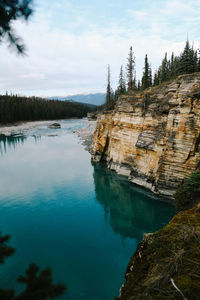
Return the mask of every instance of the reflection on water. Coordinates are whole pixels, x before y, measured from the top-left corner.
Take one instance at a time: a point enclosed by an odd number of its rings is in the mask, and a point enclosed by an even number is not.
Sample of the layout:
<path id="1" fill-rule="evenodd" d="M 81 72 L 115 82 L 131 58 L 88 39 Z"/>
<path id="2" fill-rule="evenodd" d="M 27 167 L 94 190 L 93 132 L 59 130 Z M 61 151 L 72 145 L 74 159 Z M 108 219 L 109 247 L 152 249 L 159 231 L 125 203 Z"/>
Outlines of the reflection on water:
<path id="1" fill-rule="evenodd" d="M 35 262 L 42 268 L 51 267 L 53 271 L 55 282 L 64 282 L 68 287 L 67 293 L 58 299 L 67 300 L 112 300 L 117 293 L 123 281 L 127 264 L 144 232 L 151 232 L 160 228 L 168 222 L 173 212 L 173 207 L 168 204 L 152 199 L 149 194 L 128 183 L 127 179 L 112 172 L 97 164 L 92 165 L 89 153 L 85 151 L 78 138 L 71 132 L 87 125 L 86 120 L 70 120 L 61 122 L 61 130 L 51 130 L 46 125 L 26 131 L 26 136 L 1 137 L 0 141 L 3 153 L 0 158 L 0 230 L 11 235 L 11 245 L 18 251 L 0 267 L 0 287 L 20 289 L 16 282 L 17 276 L 23 272 L 31 262 Z"/>
<path id="2" fill-rule="evenodd" d="M 8 150 L 13 149 L 14 149 L 18 146 L 23 145 L 27 138 L 27 136 L 23 135 L 17 135 L 19 134 L 7 136 L 2 134 L 0 134 L 0 153 L 1 155 L 5 154 Z M 35 143 L 36 143 L 41 140 L 41 136 L 39 135 L 34 135 L 32 136 L 34 139 Z"/>
<path id="3" fill-rule="evenodd" d="M 109 220 L 113 230 L 124 238 L 128 237 L 136 239 L 138 243 L 142 239 L 144 232 L 153 232 L 159 229 L 169 221 L 169 215 L 173 216 L 173 207 L 169 204 L 160 202 L 149 193 L 141 190 L 132 184 L 128 183 L 127 179 L 109 170 L 106 170 L 104 166 L 95 163 L 93 164 L 94 170 L 94 174 L 93 174 L 95 185 L 96 197 L 98 201 L 104 208 L 105 216 L 106 220 Z"/>
<path id="4" fill-rule="evenodd" d="M 0 153 L 2 154 L 6 153 L 8 149 L 13 148 L 15 149 L 16 146 L 21 144 L 22 146 L 24 142 L 26 138 L 26 137 L 22 135 L 18 135 L 14 136 L 16 135 L 7 136 L 0 134 Z"/>

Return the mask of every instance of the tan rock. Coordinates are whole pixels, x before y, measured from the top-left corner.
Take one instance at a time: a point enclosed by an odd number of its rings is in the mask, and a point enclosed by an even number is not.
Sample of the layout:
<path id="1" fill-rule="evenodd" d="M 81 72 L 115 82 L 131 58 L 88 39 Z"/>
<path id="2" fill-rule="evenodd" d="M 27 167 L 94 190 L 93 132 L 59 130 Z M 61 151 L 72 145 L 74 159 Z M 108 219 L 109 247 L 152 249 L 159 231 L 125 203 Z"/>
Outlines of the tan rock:
<path id="1" fill-rule="evenodd" d="M 164 196 L 171 197 L 179 184 L 183 179 L 197 169 L 200 159 L 200 73 L 180 76 L 173 81 L 161 85 L 157 87 L 152 87 L 143 92 L 138 92 L 131 95 L 125 95 L 120 97 L 117 103 L 115 110 L 99 115 L 97 121 L 97 127 L 94 136 L 92 148 L 92 159 L 95 161 L 106 161 L 108 167 L 123 175 L 128 176 L 130 181 L 150 189 L 157 194 Z"/>

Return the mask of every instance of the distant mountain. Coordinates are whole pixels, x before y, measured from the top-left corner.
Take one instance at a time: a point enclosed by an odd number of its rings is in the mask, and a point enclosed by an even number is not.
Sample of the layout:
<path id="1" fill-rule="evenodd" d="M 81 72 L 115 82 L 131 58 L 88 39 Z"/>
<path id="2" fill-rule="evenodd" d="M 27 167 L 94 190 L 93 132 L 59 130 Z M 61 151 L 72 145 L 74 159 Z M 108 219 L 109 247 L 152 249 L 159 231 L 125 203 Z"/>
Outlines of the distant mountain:
<path id="1" fill-rule="evenodd" d="M 77 102 L 90 104 L 95 105 L 100 105 L 106 102 L 105 101 L 106 94 L 102 93 L 96 93 L 94 94 L 81 94 L 69 96 L 59 97 L 61 96 L 53 96 L 48 98 L 48 99 L 53 100 L 69 101 L 71 100 Z"/>

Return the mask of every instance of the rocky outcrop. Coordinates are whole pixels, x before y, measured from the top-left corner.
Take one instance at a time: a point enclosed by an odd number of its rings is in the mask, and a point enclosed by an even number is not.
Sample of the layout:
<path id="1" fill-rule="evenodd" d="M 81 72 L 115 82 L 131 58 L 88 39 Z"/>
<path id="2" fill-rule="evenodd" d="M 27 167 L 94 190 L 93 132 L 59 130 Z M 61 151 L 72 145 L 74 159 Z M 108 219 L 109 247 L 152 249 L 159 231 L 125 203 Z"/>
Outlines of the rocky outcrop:
<path id="1" fill-rule="evenodd" d="M 92 147 L 92 159 L 95 161 L 105 161 L 108 167 L 120 174 L 128 176 L 129 180 L 132 182 L 145 187 L 160 195 L 167 197 L 172 197 L 179 183 L 197 169 L 200 161 L 200 73 L 180 76 L 176 79 L 156 87 L 149 88 L 143 92 L 137 92 L 132 95 L 125 95 L 120 97 L 114 110 L 99 115 L 97 121 L 97 127 L 94 136 Z"/>
<path id="2" fill-rule="evenodd" d="M 61 128 L 61 125 L 58 123 L 52 123 L 54 124 L 50 124 L 49 127 L 49 128 L 54 129 Z"/>
<path id="3" fill-rule="evenodd" d="M 92 113 L 87 113 L 87 117 L 88 121 L 93 121 L 97 119 L 97 113 L 95 112 L 90 112 Z"/>
<path id="4" fill-rule="evenodd" d="M 96 126 L 96 121 L 86 121 L 87 126 L 85 128 L 85 126 L 76 130 L 72 131 L 75 133 L 76 133 L 81 140 L 83 145 L 85 146 L 85 150 L 89 151 L 89 152 L 91 151 L 91 147 L 93 139 L 94 133 Z"/>
<path id="5" fill-rule="evenodd" d="M 145 235 L 143 240 L 138 246 L 137 250 L 131 259 L 127 268 L 125 278 L 125 282 L 120 291 L 120 296 L 115 300 L 155 300 L 186 299 L 200 300 L 200 241 L 200 204 L 194 208 L 178 214 L 172 219 L 170 223 L 161 230 L 155 233 Z"/>

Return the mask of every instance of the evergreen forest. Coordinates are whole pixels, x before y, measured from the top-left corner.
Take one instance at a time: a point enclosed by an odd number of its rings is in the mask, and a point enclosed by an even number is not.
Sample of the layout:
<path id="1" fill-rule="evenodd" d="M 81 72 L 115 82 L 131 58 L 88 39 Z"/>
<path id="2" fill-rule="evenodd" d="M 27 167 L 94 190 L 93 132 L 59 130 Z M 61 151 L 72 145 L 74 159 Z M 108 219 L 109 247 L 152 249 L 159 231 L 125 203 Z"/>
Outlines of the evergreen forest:
<path id="1" fill-rule="evenodd" d="M 81 118 L 86 116 L 88 112 L 94 111 L 95 106 L 93 106 L 81 103 L 70 101 L 46 100 L 41 98 L 33 97 L 23 97 L 15 95 L 13 96 L 4 95 L 0 95 L 0 124 L 5 124 L 12 123 L 20 121 L 26 121 L 49 120 L 59 119 L 76 118 Z"/>
<path id="2" fill-rule="evenodd" d="M 144 64 L 142 78 L 139 80 L 136 79 L 136 67 L 135 58 L 132 46 L 131 45 L 127 60 L 125 71 L 123 70 L 123 66 L 121 66 L 120 71 L 118 85 L 115 91 L 111 88 L 111 77 L 110 64 L 108 68 L 107 83 L 107 87 L 106 102 L 103 108 L 108 109 L 112 109 L 116 101 L 120 95 L 136 91 L 141 91 L 152 86 L 156 86 L 162 83 L 170 80 L 175 78 L 180 75 L 193 73 L 200 72 L 200 49 L 195 50 L 193 46 L 191 46 L 188 39 L 182 52 L 176 57 L 173 52 L 169 58 L 167 53 L 165 53 L 160 65 L 155 71 L 153 75 L 152 72 L 151 64 L 146 53 L 144 60 Z"/>

